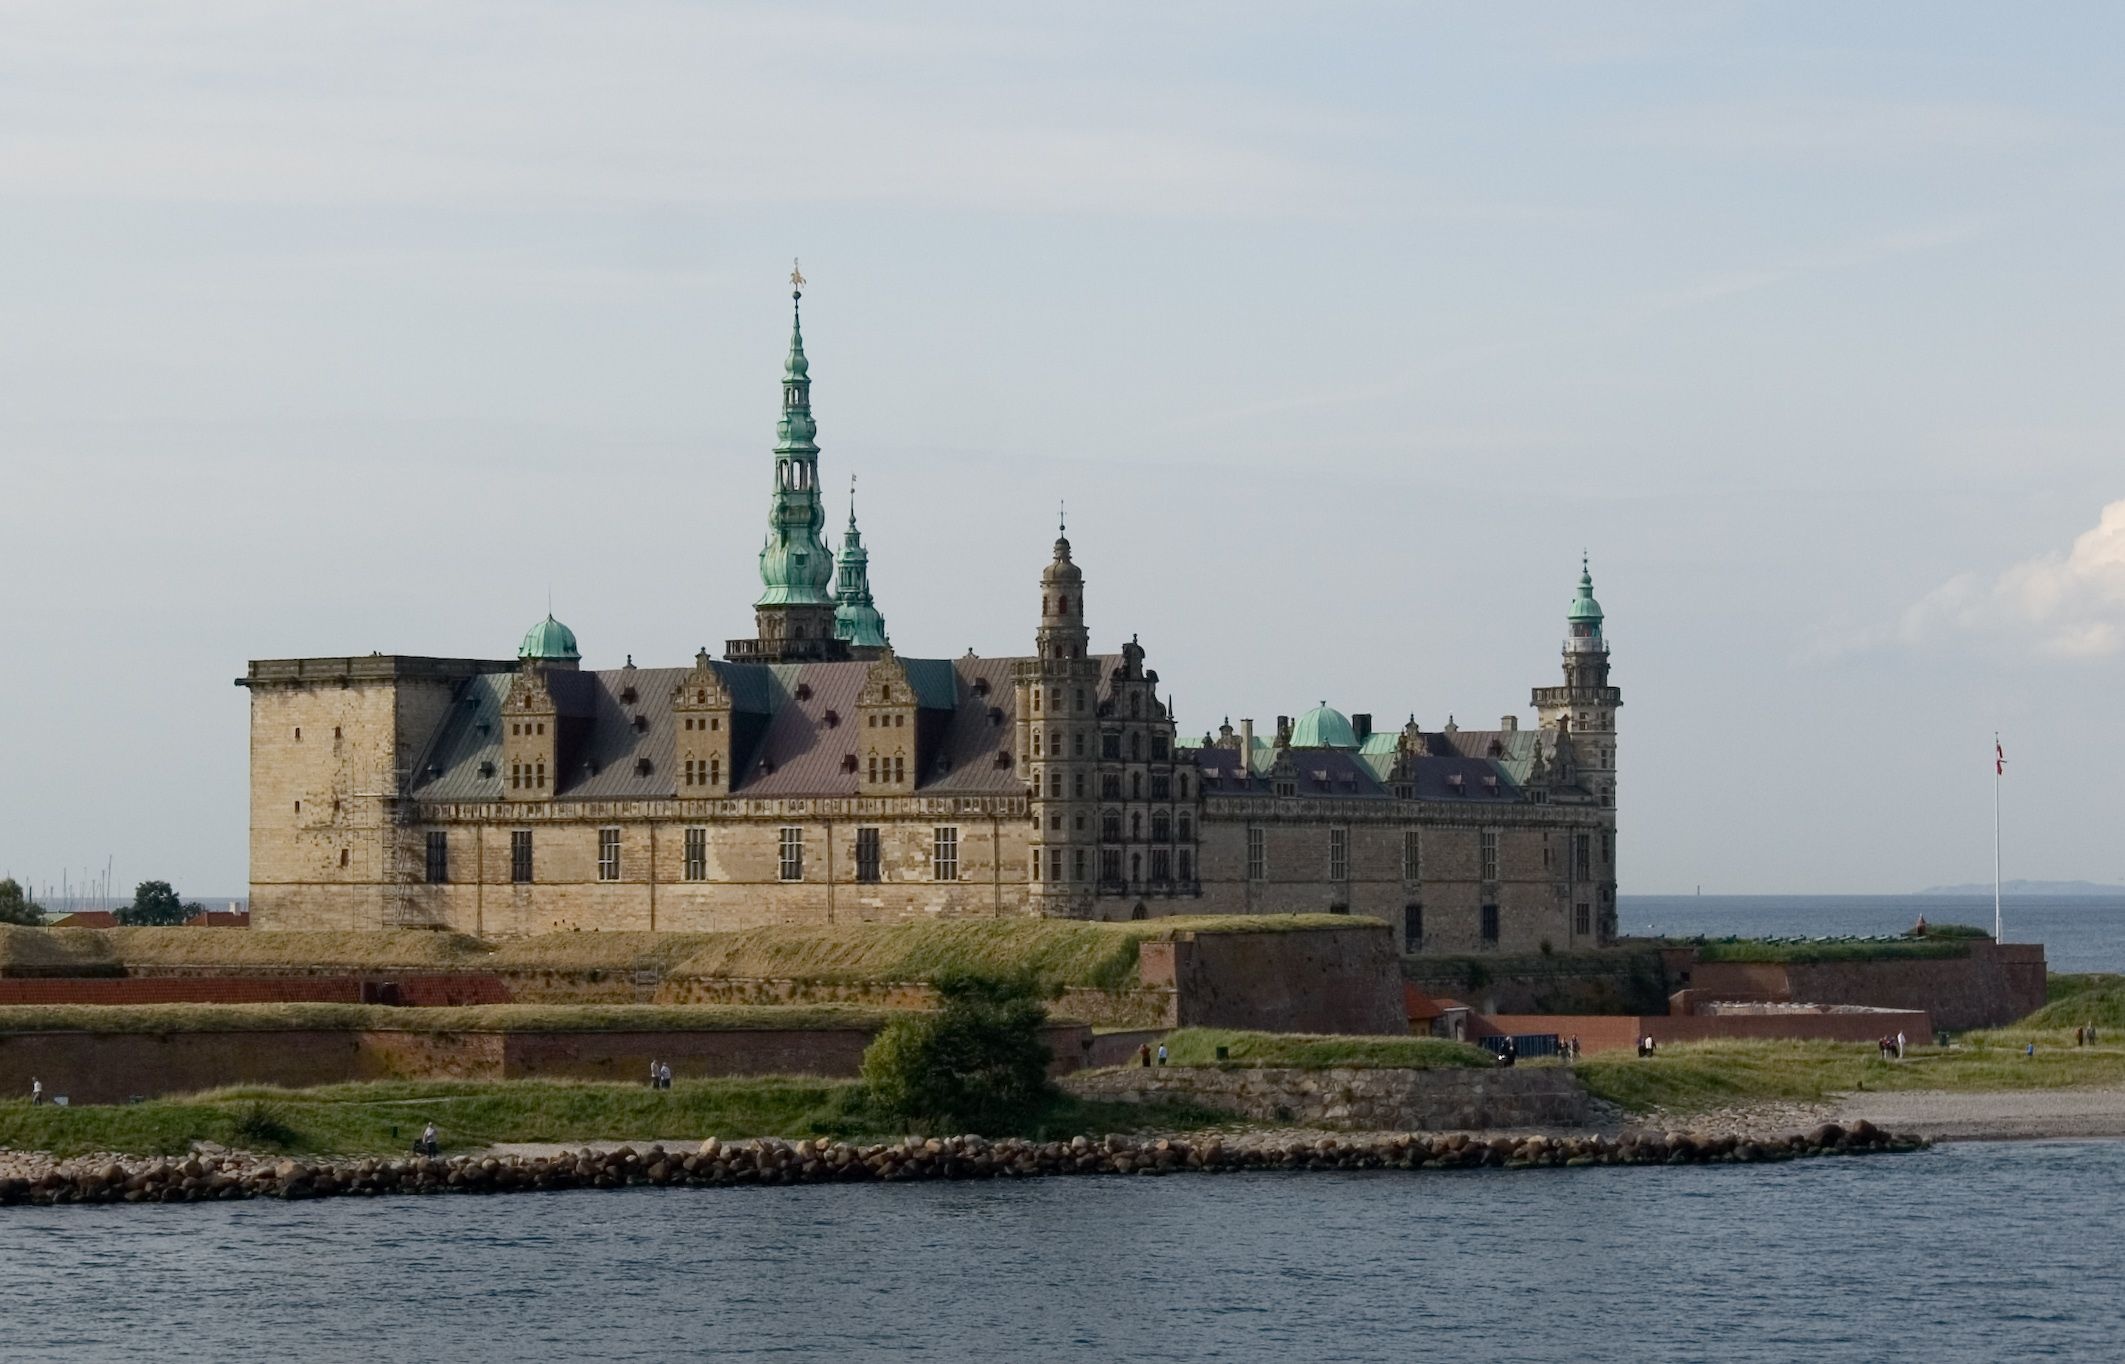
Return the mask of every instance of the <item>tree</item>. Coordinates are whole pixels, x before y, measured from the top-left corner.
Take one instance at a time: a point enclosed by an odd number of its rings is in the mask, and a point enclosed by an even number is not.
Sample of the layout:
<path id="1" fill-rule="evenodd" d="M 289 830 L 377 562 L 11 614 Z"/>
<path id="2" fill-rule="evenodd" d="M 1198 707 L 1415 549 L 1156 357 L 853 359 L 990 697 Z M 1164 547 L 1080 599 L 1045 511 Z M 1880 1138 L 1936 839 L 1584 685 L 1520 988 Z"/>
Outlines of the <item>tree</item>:
<path id="1" fill-rule="evenodd" d="M 1041 1034 L 1048 1018 L 1029 980 L 957 974 L 935 982 L 940 1005 L 934 1012 L 907 1014 L 890 1021 L 866 1051 L 861 1072 L 873 1102 L 881 1111 L 920 1130 L 1002 1134 L 1017 1130 L 1035 1118 L 1054 1095 L 1046 1074 L 1052 1055 Z"/>
<path id="2" fill-rule="evenodd" d="M 117 921 L 128 926 L 168 926 L 182 924 L 186 915 L 185 905 L 167 881 L 152 880 L 138 883 L 132 904 L 117 911 Z"/>
<path id="3" fill-rule="evenodd" d="M 44 923 L 43 909 L 29 898 L 16 880 L 11 878 L 0 879 L 0 924 L 38 926 Z"/>

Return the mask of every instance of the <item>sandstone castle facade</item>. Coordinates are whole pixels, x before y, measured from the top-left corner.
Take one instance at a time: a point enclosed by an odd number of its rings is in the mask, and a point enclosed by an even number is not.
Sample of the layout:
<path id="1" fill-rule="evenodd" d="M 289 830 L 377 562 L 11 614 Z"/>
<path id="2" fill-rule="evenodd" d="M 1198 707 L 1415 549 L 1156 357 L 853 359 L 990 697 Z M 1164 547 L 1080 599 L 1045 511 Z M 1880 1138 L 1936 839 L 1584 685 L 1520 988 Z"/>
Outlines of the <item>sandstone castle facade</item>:
<path id="1" fill-rule="evenodd" d="M 1344 912 L 1388 920 L 1408 952 L 1526 951 L 1600 944 L 1615 935 L 1616 690 L 1589 574 L 1568 608 L 1561 684 L 1534 689 L 1534 727 L 1381 729 L 1323 705 L 1260 734 L 1250 721 L 1184 740 L 1137 641 L 1094 653 L 1083 575 L 1062 535 L 1039 578 L 1030 655 L 923 659 L 896 652 L 872 596 L 853 504 L 839 556 L 828 550 L 801 318 L 793 322 L 754 635 L 678 667 L 584 670 L 575 635 L 549 615 L 526 634 L 514 660 L 380 655 L 252 661 L 243 679 L 251 704 L 251 906 L 260 929 L 446 928 L 492 936 L 570 929 L 711 930 L 759 925 L 1018 915 L 1116 919 L 1187 913 Z"/>

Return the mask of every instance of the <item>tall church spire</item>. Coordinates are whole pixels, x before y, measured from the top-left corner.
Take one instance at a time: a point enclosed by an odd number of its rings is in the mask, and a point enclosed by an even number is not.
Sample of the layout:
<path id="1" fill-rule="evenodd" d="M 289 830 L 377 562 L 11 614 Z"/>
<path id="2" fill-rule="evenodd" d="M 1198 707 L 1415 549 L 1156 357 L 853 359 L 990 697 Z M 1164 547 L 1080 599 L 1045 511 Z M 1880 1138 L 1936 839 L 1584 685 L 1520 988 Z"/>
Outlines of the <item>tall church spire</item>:
<path id="1" fill-rule="evenodd" d="M 883 617 L 876 608 L 868 578 L 868 557 L 858 529 L 855 505 L 855 479 L 852 475 L 848 523 L 837 561 L 836 605 L 834 631 L 836 637 L 855 649 L 882 649 L 888 646 Z"/>
<path id="2" fill-rule="evenodd" d="M 802 274 L 794 267 L 791 273 L 793 310 L 792 333 L 782 383 L 782 403 L 774 455 L 774 477 L 768 530 L 758 559 L 763 589 L 755 604 L 758 638 L 748 646 L 738 641 L 744 656 L 773 662 L 847 655 L 834 636 L 834 559 L 823 537 L 824 511 L 820 495 L 816 428 L 811 408 L 809 364 L 801 331 Z"/>

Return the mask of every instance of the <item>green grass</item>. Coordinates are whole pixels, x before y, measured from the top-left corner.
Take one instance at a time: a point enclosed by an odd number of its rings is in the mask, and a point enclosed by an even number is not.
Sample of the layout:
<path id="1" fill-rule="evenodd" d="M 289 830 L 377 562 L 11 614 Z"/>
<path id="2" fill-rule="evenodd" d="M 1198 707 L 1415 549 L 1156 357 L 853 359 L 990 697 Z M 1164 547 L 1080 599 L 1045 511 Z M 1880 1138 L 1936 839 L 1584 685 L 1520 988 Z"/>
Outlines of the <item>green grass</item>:
<path id="1" fill-rule="evenodd" d="M 2048 1004 L 2018 1025 L 2026 1029 L 2056 1029 L 2069 1035 L 2073 1029 L 2091 1024 L 2098 1028 L 2100 1037 L 2105 1030 L 2113 1032 L 2125 1031 L 2125 975 L 2110 974 L 2052 975 L 2048 982 Z"/>
<path id="2" fill-rule="evenodd" d="M 927 980 L 952 971 L 1031 972 L 1044 987 L 1123 988 L 1135 984 L 1139 944 L 1183 932 L 1277 932 L 1369 928 L 1384 931 L 1375 920 L 1330 915 L 1186 916 L 1117 924 L 1021 919 L 823 926 L 774 926 L 728 933 L 573 932 L 548 934 L 492 944 L 464 935 L 429 931 L 311 932 L 189 928 L 51 929 L 0 926 L 0 972 L 23 975 L 122 975 L 130 967 L 169 966 L 365 970 L 614 971 L 648 969 L 695 975 L 846 981 Z"/>
<path id="3" fill-rule="evenodd" d="M 878 1028 L 890 1015 L 887 1011 L 857 1006 L 709 1005 L 563 1005 L 519 1004 L 424 1008 L 316 1003 L 278 1004 L 36 1005 L 0 1006 L 0 1033 L 46 1031 L 155 1034 L 186 1032 L 384 1029 L 422 1032 L 521 1031 L 601 1032 L 808 1029 L 841 1027 Z"/>
<path id="4" fill-rule="evenodd" d="M 475 1150 L 497 1142 L 659 1141 L 692 1144 L 711 1134 L 728 1139 L 762 1136 L 852 1138 L 898 1136 L 870 1112 L 861 1084 L 802 1076 L 678 1081 L 666 1092 L 639 1085 L 538 1081 L 482 1082 L 390 1082 L 338 1085 L 302 1090 L 244 1087 L 120 1106 L 34 1107 L 23 1101 L 0 1102 L 0 1147 L 49 1151 L 62 1156 L 104 1151 L 134 1154 L 180 1154 L 202 1139 L 248 1150 L 347 1155 L 404 1153 L 426 1122 L 434 1121 L 447 1150 Z M 1026 1129 L 1025 1134 L 1049 1140 L 1078 1133 L 1197 1127 L 1224 1121 L 1226 1116 L 1191 1106 L 1088 1103 L 1063 1097 Z M 280 1135 L 278 1143 L 256 1140 L 261 1132 Z"/>
<path id="5" fill-rule="evenodd" d="M 1187 1027 L 1166 1037 L 1171 1065 L 1217 1066 L 1216 1048 L 1226 1046 L 1229 1059 L 1222 1064 L 1317 1069 L 1336 1067 L 1394 1068 L 1491 1068 L 1496 1062 L 1481 1048 L 1439 1039 L 1383 1035 L 1288 1034 Z"/>
<path id="6" fill-rule="evenodd" d="M 1025 919 L 820 927 L 773 927 L 715 936 L 679 966 L 675 975 L 829 981 L 930 980 L 952 972 L 1010 973 L 1026 971 L 1047 991 L 1073 986 L 1115 990 L 1136 984 L 1140 943 L 1186 932 L 1287 932 L 1376 926 L 1375 921 L 1328 915 L 1185 916 L 1120 923 Z"/>
<path id="7" fill-rule="evenodd" d="M 1959 938 L 1936 939 L 1930 936 L 1924 940 L 1915 938 L 1890 941 L 1839 941 L 1787 943 L 1756 940 L 1677 941 L 1675 945 L 1695 947 L 1700 962 L 1801 964 L 1829 962 L 1958 958 L 1969 955 L 1969 939 Z"/>
<path id="8" fill-rule="evenodd" d="M 1723 1042 L 1666 1046 L 1650 1061 L 1625 1053 L 1606 1053 L 1583 1060 L 1574 1068 L 1591 1093 L 1636 1113 L 1657 1108 L 1688 1111 L 1759 1101 L 1790 1100 L 1814 1102 L 1857 1090 L 1926 1090 L 1973 1091 L 2125 1085 L 2125 1047 L 2074 1048 L 2070 1031 L 2018 1028 L 1966 1034 L 1954 1049 L 1912 1048 L 1903 1062 L 1883 1062 L 1872 1044 L 1805 1041 Z M 2028 1058 L 2022 1050 L 2029 1041 L 2037 1042 L 2037 1056 Z"/>

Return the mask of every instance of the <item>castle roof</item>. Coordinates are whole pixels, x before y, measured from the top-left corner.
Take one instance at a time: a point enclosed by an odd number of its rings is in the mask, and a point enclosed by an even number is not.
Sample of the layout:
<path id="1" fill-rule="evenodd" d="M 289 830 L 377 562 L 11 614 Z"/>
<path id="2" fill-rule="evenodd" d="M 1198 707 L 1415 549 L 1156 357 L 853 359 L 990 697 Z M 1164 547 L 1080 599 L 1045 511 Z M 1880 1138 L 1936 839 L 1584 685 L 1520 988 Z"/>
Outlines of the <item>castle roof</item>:
<path id="1" fill-rule="evenodd" d="M 549 611 L 545 619 L 531 627 L 524 636 L 518 652 L 519 659 L 553 660 L 575 660 L 580 658 L 575 635 L 568 627 L 557 621 Z"/>
<path id="2" fill-rule="evenodd" d="M 1360 745 L 1354 727 L 1344 714 L 1324 703 L 1300 716 L 1292 730 L 1290 746 L 1294 748 L 1330 748 L 1355 750 Z"/>

